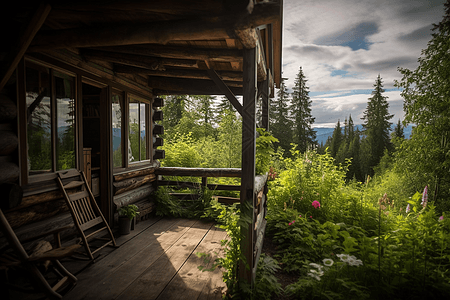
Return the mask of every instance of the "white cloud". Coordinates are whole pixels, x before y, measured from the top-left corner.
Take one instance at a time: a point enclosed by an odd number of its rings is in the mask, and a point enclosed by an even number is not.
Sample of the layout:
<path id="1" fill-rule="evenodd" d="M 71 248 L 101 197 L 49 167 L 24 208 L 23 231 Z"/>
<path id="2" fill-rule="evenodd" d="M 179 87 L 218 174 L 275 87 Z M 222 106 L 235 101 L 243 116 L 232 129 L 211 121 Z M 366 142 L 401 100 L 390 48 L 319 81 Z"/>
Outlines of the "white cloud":
<path id="1" fill-rule="evenodd" d="M 438 23 L 442 18 L 444 0 L 429 1 L 425 0 L 412 1 L 408 0 L 385 1 L 337 0 L 308 0 L 304 1 L 284 0 L 283 70 L 283 77 L 288 78 L 287 85 L 290 89 L 301 65 L 311 92 L 329 92 L 325 95 L 312 97 L 315 116 L 318 123 L 337 122 L 338 116 L 351 113 L 360 116 L 370 95 L 364 94 L 336 97 L 336 93 L 343 95 L 345 91 L 361 89 L 371 90 L 378 74 L 383 78 L 385 89 L 393 89 L 394 79 L 401 80 L 401 74 L 397 71 L 397 67 L 417 68 L 417 60 L 431 37 L 432 23 Z M 403 117 L 401 106 L 392 104 L 401 102 L 400 91 L 385 93 L 391 99 L 394 115 Z M 362 49 L 354 51 L 348 44 L 353 36 L 366 46 L 368 50 Z M 338 70 L 346 71 L 345 76 L 331 76 L 332 72 Z M 325 114 L 329 109 L 330 115 Z"/>

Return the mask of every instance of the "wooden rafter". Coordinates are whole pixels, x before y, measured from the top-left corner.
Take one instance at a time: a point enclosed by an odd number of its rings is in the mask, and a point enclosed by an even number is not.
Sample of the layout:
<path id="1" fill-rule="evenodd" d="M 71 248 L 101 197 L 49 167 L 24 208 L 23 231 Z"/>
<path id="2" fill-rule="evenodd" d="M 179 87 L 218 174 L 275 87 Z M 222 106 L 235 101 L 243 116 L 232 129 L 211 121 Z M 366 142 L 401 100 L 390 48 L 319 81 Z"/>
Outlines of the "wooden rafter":
<path id="1" fill-rule="evenodd" d="M 11 49 L 7 55 L 3 60 L 3 64 L 0 70 L 0 91 L 4 87 L 7 82 L 25 53 L 36 34 L 42 26 L 51 10 L 51 6 L 48 4 L 41 4 L 34 13 L 24 30 L 22 31 L 14 45 Z"/>
<path id="2" fill-rule="evenodd" d="M 123 46 L 101 47 L 95 49 L 109 52 L 139 55 L 155 57 L 178 59 L 207 60 L 217 62 L 227 62 L 231 61 L 236 62 L 242 62 L 242 50 L 236 49 L 208 49 L 188 47 L 172 46 L 167 46 L 152 44 L 150 45 L 135 45 Z"/>
<path id="3" fill-rule="evenodd" d="M 158 58 L 140 55 L 127 54 L 110 52 L 98 50 L 84 49 L 81 53 L 83 57 L 90 59 L 94 59 L 106 61 L 115 63 L 119 63 L 132 66 L 146 68 L 152 70 L 159 70 L 164 69 L 164 66 L 184 67 L 189 68 L 197 68 L 197 64 L 195 60 L 181 59 Z"/>
<path id="4" fill-rule="evenodd" d="M 217 86 L 227 98 L 233 106 L 239 113 L 241 116 L 242 114 L 242 106 L 239 102 L 236 97 L 230 89 L 222 80 L 216 72 L 212 69 L 207 69 L 208 73 L 211 78 Z"/>
<path id="5" fill-rule="evenodd" d="M 165 44 L 170 41 L 189 40 L 220 39 L 229 38 L 235 29 L 244 30 L 257 27 L 257 26 L 274 22 L 279 18 L 279 12 L 280 6 L 278 3 L 265 2 L 255 5 L 251 15 L 246 9 L 240 13 L 231 15 L 227 14 L 220 17 L 214 17 L 205 19 L 164 21 L 141 24 L 124 25 L 122 24 L 106 24 L 96 27 L 76 28 L 72 29 L 56 30 L 49 32 L 42 32 L 37 35 L 31 47 L 32 51 L 55 49 L 59 48 L 113 46 L 121 45 L 142 44 Z"/>
<path id="6" fill-rule="evenodd" d="M 160 71 L 141 68 L 123 65 L 115 65 L 113 70 L 117 73 L 130 74 L 137 74 L 153 76 L 171 77 L 178 78 L 203 79 L 209 80 L 210 78 L 206 70 L 184 69 L 168 69 Z M 223 80 L 229 81 L 233 81 L 242 82 L 243 78 L 242 72 L 220 72 L 220 75 Z"/>
<path id="7" fill-rule="evenodd" d="M 158 95 L 177 94 L 205 95 L 214 95 L 223 94 L 222 90 L 211 80 L 193 79 L 173 78 L 169 78 L 157 77 L 149 76 L 149 86 L 153 87 L 153 92 Z M 236 95 L 242 95 L 242 89 L 241 84 L 237 85 L 236 86 L 236 82 L 226 82 L 232 92 Z"/>

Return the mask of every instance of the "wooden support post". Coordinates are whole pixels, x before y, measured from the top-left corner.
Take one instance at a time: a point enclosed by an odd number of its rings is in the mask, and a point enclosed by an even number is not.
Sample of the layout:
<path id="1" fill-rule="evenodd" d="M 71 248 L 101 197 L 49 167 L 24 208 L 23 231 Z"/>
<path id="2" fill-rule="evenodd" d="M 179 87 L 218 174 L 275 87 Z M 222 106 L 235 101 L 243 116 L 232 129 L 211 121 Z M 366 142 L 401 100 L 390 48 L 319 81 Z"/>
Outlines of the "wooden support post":
<path id="1" fill-rule="evenodd" d="M 261 94 L 262 100 L 262 122 L 261 126 L 267 131 L 269 130 L 269 111 L 270 91 L 270 87 L 269 82 L 270 78 L 269 74 L 271 70 L 267 69 L 267 73 L 268 75 L 264 81 L 264 83 L 262 86 L 262 90 Z"/>
<path id="2" fill-rule="evenodd" d="M 248 266 L 245 265 L 243 261 L 240 261 L 239 270 L 239 278 L 240 282 L 252 283 L 253 253 L 254 238 L 253 233 L 253 223 L 254 215 L 253 211 L 255 194 L 254 192 L 255 172 L 256 138 L 256 126 L 255 119 L 256 113 L 257 79 L 256 65 L 257 63 L 257 48 L 251 49 L 244 49 L 244 64 L 243 77 L 244 75 L 242 122 L 242 164 L 241 187 L 240 195 L 241 207 L 241 213 L 250 215 L 252 222 L 247 228 L 240 228 L 243 235 L 243 239 L 241 243 L 241 250 L 247 261 Z M 250 209 L 246 209 L 244 203 L 250 204 Z"/>

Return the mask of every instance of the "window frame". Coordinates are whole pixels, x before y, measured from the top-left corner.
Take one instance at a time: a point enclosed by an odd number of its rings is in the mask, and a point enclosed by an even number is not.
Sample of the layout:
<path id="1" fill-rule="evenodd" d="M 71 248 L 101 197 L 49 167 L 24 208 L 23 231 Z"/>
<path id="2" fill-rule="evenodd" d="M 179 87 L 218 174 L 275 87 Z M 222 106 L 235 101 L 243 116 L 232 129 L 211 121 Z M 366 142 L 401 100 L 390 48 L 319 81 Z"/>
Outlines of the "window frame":
<path id="1" fill-rule="evenodd" d="M 73 78 L 73 90 L 75 122 L 74 127 L 74 150 L 75 160 L 73 169 L 79 168 L 80 156 L 78 147 L 79 141 L 79 134 L 78 91 L 78 78 L 77 74 L 68 70 L 49 64 L 44 63 L 31 59 L 22 59 L 18 67 L 18 78 L 23 78 L 18 80 L 19 118 L 18 117 L 19 124 L 18 128 L 19 136 L 19 157 L 20 155 L 19 164 L 21 172 L 20 181 L 21 185 L 31 184 L 54 179 L 58 172 L 64 172 L 68 170 L 57 170 L 57 128 L 56 93 L 55 72 L 64 74 Z M 27 65 L 32 66 L 41 66 L 49 69 L 50 95 L 51 153 L 51 159 L 52 165 L 49 172 L 37 174 L 30 174 L 28 168 L 28 131 L 27 124 L 28 122 L 26 96 L 27 90 L 26 79 L 26 74 Z"/>

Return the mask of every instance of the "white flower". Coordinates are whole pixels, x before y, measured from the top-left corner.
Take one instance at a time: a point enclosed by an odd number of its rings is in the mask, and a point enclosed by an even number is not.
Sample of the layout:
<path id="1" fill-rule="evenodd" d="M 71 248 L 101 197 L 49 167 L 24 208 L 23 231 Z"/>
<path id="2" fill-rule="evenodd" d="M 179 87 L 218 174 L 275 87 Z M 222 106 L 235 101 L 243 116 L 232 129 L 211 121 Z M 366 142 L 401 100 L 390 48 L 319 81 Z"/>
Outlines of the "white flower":
<path id="1" fill-rule="evenodd" d="M 309 265 L 319 270 L 321 270 L 323 266 L 315 263 L 310 263 Z"/>
<path id="2" fill-rule="evenodd" d="M 310 273 L 311 272 L 307 273 L 307 275 L 312 277 L 319 281 L 321 280 L 320 276 L 316 275 L 318 274 Z"/>
<path id="3" fill-rule="evenodd" d="M 347 262 L 349 258 L 349 255 L 345 254 L 337 254 L 336 256 L 343 262 Z"/>
<path id="4" fill-rule="evenodd" d="M 347 261 L 346 262 L 351 266 L 358 266 L 363 265 L 362 261 L 358 259 L 354 256 L 349 256 Z"/>
<path id="5" fill-rule="evenodd" d="M 323 264 L 328 267 L 331 267 L 334 263 L 335 262 L 331 259 L 323 259 Z"/>

